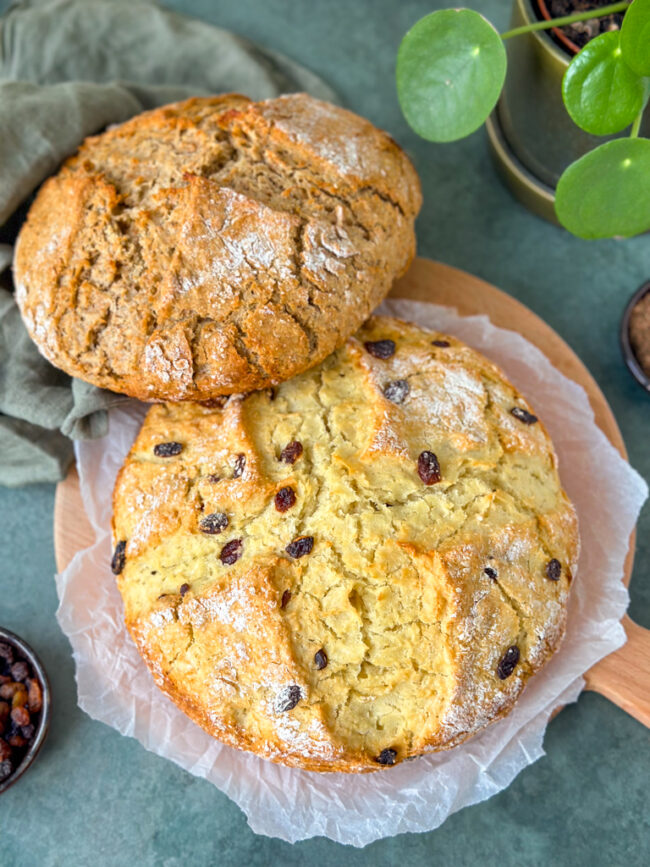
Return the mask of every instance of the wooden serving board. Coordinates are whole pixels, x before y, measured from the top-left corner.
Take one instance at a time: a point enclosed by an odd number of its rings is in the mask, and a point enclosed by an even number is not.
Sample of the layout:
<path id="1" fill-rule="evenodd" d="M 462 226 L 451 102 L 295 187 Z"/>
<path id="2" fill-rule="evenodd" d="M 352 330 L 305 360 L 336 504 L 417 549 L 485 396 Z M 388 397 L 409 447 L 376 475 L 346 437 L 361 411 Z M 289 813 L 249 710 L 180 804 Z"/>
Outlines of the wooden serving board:
<path id="1" fill-rule="evenodd" d="M 391 296 L 455 307 L 461 315 L 486 314 L 495 325 L 519 332 L 540 349 L 562 373 L 582 386 L 587 393 L 598 425 L 622 456 L 627 459 L 625 445 L 613 414 L 602 392 L 584 365 L 560 336 L 530 310 L 513 298 L 480 279 L 452 267 L 421 258 L 415 260 L 409 272 L 393 286 Z M 650 728 L 650 631 L 637 625 L 626 615 L 622 620 L 628 640 L 624 646 L 595 665 L 585 676 L 588 689 L 598 691 Z M 93 532 L 87 520 L 81 498 L 77 473 L 74 466 L 65 480 L 57 485 L 54 512 L 54 539 L 57 568 L 63 570 L 77 551 L 89 546 L 94 542 Z M 625 583 L 629 583 L 633 563 L 635 538 L 634 532 L 631 537 L 625 568 Z"/>

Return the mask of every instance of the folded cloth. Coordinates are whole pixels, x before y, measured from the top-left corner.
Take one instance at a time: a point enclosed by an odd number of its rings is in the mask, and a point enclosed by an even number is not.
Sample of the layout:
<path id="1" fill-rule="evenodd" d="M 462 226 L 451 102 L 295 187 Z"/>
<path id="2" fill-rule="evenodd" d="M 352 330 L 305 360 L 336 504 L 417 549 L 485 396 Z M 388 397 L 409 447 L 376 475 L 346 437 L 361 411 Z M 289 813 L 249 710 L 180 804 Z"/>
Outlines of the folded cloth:
<path id="1" fill-rule="evenodd" d="M 73 457 L 71 439 L 104 436 L 107 430 L 107 410 L 126 398 L 71 378 L 49 365 L 29 339 L 13 297 L 9 268 L 12 245 L 37 187 L 87 136 L 148 109 L 193 95 L 237 91 L 259 100 L 298 90 L 335 102 L 335 93 L 317 76 L 282 55 L 261 48 L 229 32 L 166 10 L 152 0 L 23 0 L 10 6 L 0 23 L 0 484 L 11 485 L 62 479 Z"/>

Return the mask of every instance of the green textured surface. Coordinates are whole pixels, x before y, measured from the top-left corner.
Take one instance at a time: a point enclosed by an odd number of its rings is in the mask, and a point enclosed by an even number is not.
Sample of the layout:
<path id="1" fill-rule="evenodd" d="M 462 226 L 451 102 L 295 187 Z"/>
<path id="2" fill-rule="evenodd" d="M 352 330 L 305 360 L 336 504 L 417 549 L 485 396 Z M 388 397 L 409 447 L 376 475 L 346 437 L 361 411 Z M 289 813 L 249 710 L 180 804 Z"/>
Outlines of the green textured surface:
<path id="1" fill-rule="evenodd" d="M 40 486 L 11 491 L 0 488 L 0 622 L 23 635 L 41 653 L 51 677 L 56 705 L 49 739 L 31 771 L 0 799 L 0 864 L 4 867 L 64 865 L 318 865 L 477 865 L 647 865 L 650 842 L 650 732 L 601 697 L 587 693 L 550 723 L 545 743 L 547 756 L 522 773 L 507 790 L 489 801 L 454 815 L 438 831 L 383 840 L 359 851 L 319 838 L 292 846 L 252 834 L 238 808 L 206 781 L 198 780 L 82 713 L 76 706 L 71 651 L 56 622 L 52 530 L 53 487 Z M 403 124 L 393 84 L 394 58 L 401 34 L 420 17 L 444 4 L 422 0 L 310 0 L 178 0 L 168 5 L 234 30 L 308 64 L 338 89 L 349 105 L 395 135 L 412 155 L 422 178 L 425 203 L 418 225 L 419 253 L 476 273 L 519 299 L 548 321 L 574 348 L 593 373 L 615 410 L 634 466 L 650 479 L 650 400 L 632 380 L 622 364 L 617 342 L 618 322 L 628 295 L 650 275 L 650 238 L 618 242 L 582 242 L 526 213 L 500 184 L 489 161 L 483 130 L 457 145 L 431 145 L 417 139 Z M 631 588 L 631 616 L 650 627 L 650 508 L 646 506 L 639 527 L 637 560 Z M 506 0 L 468 3 L 505 29 L 509 12 Z"/>

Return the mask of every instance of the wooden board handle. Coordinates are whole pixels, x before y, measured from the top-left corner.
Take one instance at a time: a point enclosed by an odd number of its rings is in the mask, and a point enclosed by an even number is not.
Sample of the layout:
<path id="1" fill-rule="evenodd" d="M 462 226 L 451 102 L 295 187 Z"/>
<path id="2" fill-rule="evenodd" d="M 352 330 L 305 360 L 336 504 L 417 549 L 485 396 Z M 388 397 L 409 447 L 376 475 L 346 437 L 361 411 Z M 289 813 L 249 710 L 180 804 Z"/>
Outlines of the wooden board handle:
<path id="1" fill-rule="evenodd" d="M 622 647 L 599 662 L 585 674 L 586 688 L 601 694 L 616 704 L 644 725 L 650 729 L 650 631 L 636 624 L 626 615 L 622 621 L 627 637 L 627 643 Z"/>

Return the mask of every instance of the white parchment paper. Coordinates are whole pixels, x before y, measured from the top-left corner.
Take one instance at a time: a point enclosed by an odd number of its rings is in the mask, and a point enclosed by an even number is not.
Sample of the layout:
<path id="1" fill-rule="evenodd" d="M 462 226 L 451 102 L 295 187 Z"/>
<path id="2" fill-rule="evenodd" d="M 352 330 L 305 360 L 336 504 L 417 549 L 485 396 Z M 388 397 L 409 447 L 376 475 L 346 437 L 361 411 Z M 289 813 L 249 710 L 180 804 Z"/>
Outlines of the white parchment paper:
<path id="1" fill-rule="evenodd" d="M 111 411 L 108 437 L 75 444 L 85 508 L 97 534 L 95 545 L 79 552 L 57 580 L 60 625 L 73 645 L 80 706 L 90 715 L 137 739 L 148 749 L 211 781 L 242 808 L 253 831 L 292 842 L 321 834 L 342 843 L 363 846 L 378 838 L 410 831 L 424 832 L 438 827 L 451 813 L 487 798 L 505 788 L 520 771 L 544 754 L 542 743 L 547 722 L 556 707 L 576 700 L 583 686 L 582 674 L 626 640 L 620 621 L 629 600 L 621 580 L 629 537 L 648 491 L 643 479 L 622 459 L 597 426 L 584 389 L 560 374 L 540 351 L 518 334 L 494 327 L 485 316 L 459 317 L 453 309 L 402 300 L 386 302 L 380 310 L 455 335 L 497 362 L 531 402 L 552 435 L 559 456 L 562 482 L 578 510 L 582 544 L 578 573 L 571 590 L 567 635 L 558 653 L 529 684 L 511 714 L 455 749 L 404 763 L 388 771 L 364 775 L 322 774 L 286 768 L 220 744 L 194 724 L 158 690 L 123 626 L 122 603 L 109 567 L 111 498 L 115 476 L 147 410 L 137 402 Z"/>

